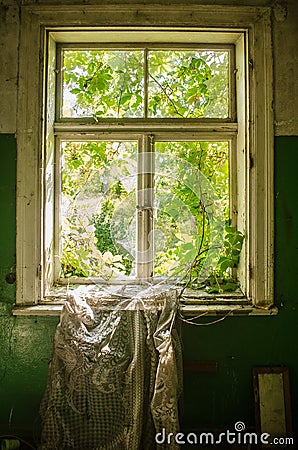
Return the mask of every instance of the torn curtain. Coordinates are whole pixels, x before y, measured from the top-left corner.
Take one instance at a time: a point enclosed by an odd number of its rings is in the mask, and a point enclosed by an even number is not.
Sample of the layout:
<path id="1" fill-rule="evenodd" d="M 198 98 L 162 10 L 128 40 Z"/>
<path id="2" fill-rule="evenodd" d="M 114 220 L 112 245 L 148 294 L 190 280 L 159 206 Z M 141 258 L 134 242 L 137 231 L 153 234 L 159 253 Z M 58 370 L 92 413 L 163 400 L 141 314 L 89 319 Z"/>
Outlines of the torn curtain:
<path id="1" fill-rule="evenodd" d="M 182 385 L 181 374 L 181 350 L 179 338 L 175 324 L 177 309 L 177 292 L 173 289 L 157 289 L 153 287 L 131 296 L 99 295 L 94 295 L 72 291 L 65 303 L 55 337 L 47 387 L 41 407 L 41 413 L 43 424 L 41 450 L 58 449 L 97 450 L 148 450 L 166 448 L 174 449 L 179 447 L 172 440 L 170 446 L 166 443 L 156 444 L 155 435 L 165 429 L 166 434 L 179 432 L 178 411 L 178 401 Z"/>

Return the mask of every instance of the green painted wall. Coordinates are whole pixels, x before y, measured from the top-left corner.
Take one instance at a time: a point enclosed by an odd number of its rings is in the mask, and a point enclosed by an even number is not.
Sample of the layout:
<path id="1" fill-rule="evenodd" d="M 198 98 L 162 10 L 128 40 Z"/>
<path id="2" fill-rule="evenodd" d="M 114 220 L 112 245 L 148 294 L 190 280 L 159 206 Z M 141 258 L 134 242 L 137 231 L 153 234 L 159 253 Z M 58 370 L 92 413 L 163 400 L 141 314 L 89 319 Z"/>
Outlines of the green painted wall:
<path id="1" fill-rule="evenodd" d="M 1 157 L 0 172 L 0 199 L 1 209 L 0 232 L 0 433 L 17 433 L 29 437 L 36 433 L 38 429 L 37 423 L 39 403 L 46 383 L 48 363 L 50 357 L 53 335 L 59 318 L 16 318 L 11 315 L 11 309 L 15 300 L 15 284 L 10 284 L 5 280 L 8 273 L 15 271 L 15 194 L 16 172 L 16 143 L 14 135 L 0 134 L 0 153 Z"/>
<path id="2" fill-rule="evenodd" d="M 296 286 L 298 275 L 298 220 L 297 197 L 298 137 L 277 137 L 275 141 L 275 202 L 276 206 L 275 235 L 275 288 L 276 304 L 282 305 L 279 315 L 275 317 L 232 317 L 212 326 L 192 326 L 183 324 L 182 331 L 185 358 L 197 360 L 214 360 L 218 362 L 218 374 L 185 374 L 183 426 L 195 430 L 219 429 L 227 426 L 231 429 L 237 420 L 243 420 L 248 428 L 254 425 L 252 370 L 253 366 L 287 365 L 290 370 L 293 420 L 296 433 L 298 429 L 298 363 L 296 347 L 298 334 L 298 316 Z M 14 136 L 2 134 L 0 138 L 1 165 L 0 170 L 0 202 L 2 211 L 0 226 L 0 434 L 16 432 L 26 436 L 36 436 L 38 432 L 38 409 L 46 383 L 48 363 L 50 356 L 53 337 L 58 318 L 11 317 L 11 309 L 15 299 L 15 285 L 7 283 L 6 276 L 15 266 L 15 196 L 16 144 Z"/>

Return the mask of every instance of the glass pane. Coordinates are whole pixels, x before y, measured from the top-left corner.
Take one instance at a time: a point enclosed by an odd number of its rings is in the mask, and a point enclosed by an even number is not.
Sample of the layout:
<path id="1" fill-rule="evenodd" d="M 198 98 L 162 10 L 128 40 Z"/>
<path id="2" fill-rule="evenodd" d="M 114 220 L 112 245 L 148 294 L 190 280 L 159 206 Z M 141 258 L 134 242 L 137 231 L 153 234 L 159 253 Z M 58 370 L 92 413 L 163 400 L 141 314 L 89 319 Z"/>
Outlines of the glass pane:
<path id="1" fill-rule="evenodd" d="M 137 165 L 136 161 L 137 145 L 136 141 L 120 142 L 62 142 L 62 170 L 61 179 L 62 191 L 60 207 L 61 239 L 61 268 L 63 277 L 79 277 L 96 276 L 108 279 L 131 274 L 135 251 L 135 237 L 136 179 Z"/>
<path id="2" fill-rule="evenodd" d="M 196 270 L 197 277 L 209 265 L 216 264 L 220 251 L 224 251 L 224 237 L 225 223 L 229 218 L 229 142 L 156 142 L 155 147 L 155 220 L 154 228 L 155 246 L 155 275 L 179 275 L 183 276 L 191 270 L 193 277 Z M 212 246 L 216 251 L 212 254 Z"/>
<path id="3" fill-rule="evenodd" d="M 203 118 L 229 118 L 229 51 L 216 51 L 212 50 L 192 51 L 181 50 L 177 51 L 169 50 L 165 51 L 149 51 L 148 56 L 148 117 Z"/>
<path id="4" fill-rule="evenodd" d="M 63 82 L 62 105 L 62 117 L 92 117 L 101 118 L 142 117 L 144 113 L 144 98 L 143 81 L 144 77 L 143 66 L 143 51 L 105 50 L 63 50 Z"/>

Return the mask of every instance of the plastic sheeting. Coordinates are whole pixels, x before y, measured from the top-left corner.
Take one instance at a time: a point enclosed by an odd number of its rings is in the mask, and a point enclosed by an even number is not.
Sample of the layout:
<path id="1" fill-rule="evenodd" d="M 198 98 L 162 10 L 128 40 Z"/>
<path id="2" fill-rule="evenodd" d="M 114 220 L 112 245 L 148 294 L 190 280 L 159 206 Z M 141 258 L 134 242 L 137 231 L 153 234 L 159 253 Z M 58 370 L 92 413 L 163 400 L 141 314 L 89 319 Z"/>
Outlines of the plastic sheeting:
<path id="1" fill-rule="evenodd" d="M 156 444 L 155 435 L 164 429 L 167 435 L 172 432 L 174 437 L 179 431 L 178 410 L 178 401 L 182 385 L 182 360 L 179 336 L 175 327 L 176 312 L 178 307 L 177 292 L 173 289 L 151 287 L 133 295 L 129 294 L 129 290 L 122 286 L 121 293 L 94 293 L 88 288 L 76 290 L 70 293 L 62 311 L 60 322 L 56 331 L 47 387 L 41 407 L 41 413 L 43 424 L 41 450 L 57 449 L 98 450 L 120 449 L 125 450 L 148 450 L 166 448 L 174 449 L 179 447 L 172 440 L 170 444 Z"/>

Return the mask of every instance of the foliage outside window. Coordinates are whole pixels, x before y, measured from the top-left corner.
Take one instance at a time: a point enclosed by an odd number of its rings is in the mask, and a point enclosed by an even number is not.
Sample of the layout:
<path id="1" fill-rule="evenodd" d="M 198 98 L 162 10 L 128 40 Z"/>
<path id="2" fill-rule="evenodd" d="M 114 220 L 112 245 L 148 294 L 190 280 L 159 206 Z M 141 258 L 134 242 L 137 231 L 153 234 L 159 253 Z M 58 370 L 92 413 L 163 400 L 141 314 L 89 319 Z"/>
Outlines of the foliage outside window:
<path id="1" fill-rule="evenodd" d="M 229 51 L 199 50 L 154 50 L 134 51 L 116 50 L 112 51 L 104 50 L 83 51 L 65 50 L 63 60 L 64 65 L 62 117 L 78 117 L 93 116 L 97 118 L 105 117 L 128 118 L 148 117 L 155 118 L 160 117 L 197 118 L 201 117 L 210 118 L 224 118 L 229 117 L 229 98 L 230 94 L 229 85 Z"/>
<path id="2" fill-rule="evenodd" d="M 235 150 L 229 137 L 203 139 L 190 133 L 187 127 L 190 119 L 206 119 L 227 120 L 232 116 L 231 49 L 192 49 L 100 49 L 84 50 L 63 48 L 62 53 L 63 75 L 61 80 L 62 98 L 59 114 L 63 120 L 91 117 L 97 121 L 113 119 L 185 119 L 185 133 L 168 132 L 161 138 L 152 133 L 145 133 L 150 146 L 144 149 L 153 159 L 153 169 L 145 168 L 140 176 L 138 163 L 142 146 L 139 140 L 140 132 L 124 138 L 83 140 L 75 135 L 73 139 L 60 139 L 61 189 L 59 243 L 61 250 L 61 277 L 101 277 L 107 280 L 136 274 L 136 255 L 139 237 L 136 231 L 138 227 L 138 201 L 140 177 L 152 176 L 149 188 L 151 201 L 149 214 L 150 232 L 146 239 L 152 241 L 154 263 L 151 275 L 179 277 L 192 286 L 214 292 L 232 291 L 238 288 L 236 270 L 244 237 L 236 228 L 231 212 L 231 153 Z M 208 258 L 210 269 L 207 276 L 201 275 Z M 195 192 L 194 185 L 199 189 Z"/>

